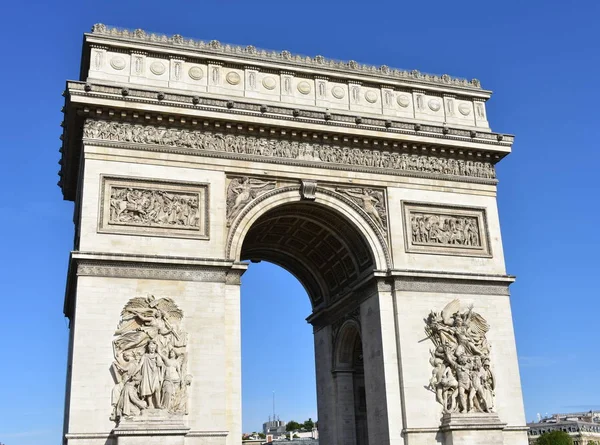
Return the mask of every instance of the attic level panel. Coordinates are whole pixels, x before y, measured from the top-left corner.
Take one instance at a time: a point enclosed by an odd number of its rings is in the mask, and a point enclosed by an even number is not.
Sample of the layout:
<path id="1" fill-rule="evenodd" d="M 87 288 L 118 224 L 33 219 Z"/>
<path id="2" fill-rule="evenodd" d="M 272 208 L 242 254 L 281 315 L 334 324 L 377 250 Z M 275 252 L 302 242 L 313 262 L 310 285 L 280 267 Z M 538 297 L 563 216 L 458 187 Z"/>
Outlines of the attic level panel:
<path id="1" fill-rule="evenodd" d="M 489 131 L 485 102 L 492 93 L 481 89 L 477 80 L 468 81 L 447 76 L 436 76 L 381 67 L 371 67 L 354 62 L 336 62 L 319 56 L 312 58 L 292 55 L 285 51 L 278 52 L 258 50 L 251 46 L 243 48 L 212 42 L 206 43 L 182 38 L 178 36 L 168 37 L 137 31 L 115 30 L 98 25 L 91 34 L 86 34 L 82 79 L 88 82 L 127 85 L 135 87 L 248 100 L 266 104 L 277 104 L 286 106 L 406 120 L 425 123 L 442 124 Z"/>

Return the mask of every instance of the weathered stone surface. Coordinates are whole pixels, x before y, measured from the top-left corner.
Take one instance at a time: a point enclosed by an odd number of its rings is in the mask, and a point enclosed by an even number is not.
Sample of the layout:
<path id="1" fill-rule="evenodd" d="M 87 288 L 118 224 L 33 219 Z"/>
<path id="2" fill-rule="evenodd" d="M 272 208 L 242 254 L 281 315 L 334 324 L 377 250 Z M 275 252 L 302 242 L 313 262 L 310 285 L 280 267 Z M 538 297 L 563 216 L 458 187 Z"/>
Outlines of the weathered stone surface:
<path id="1" fill-rule="evenodd" d="M 111 444 L 235 445 L 241 436 L 240 278 L 248 260 L 268 260 L 286 267 L 302 282 L 311 300 L 321 444 L 373 444 L 462 445 L 478 443 L 523 445 L 527 442 L 508 287 L 514 278 L 506 274 L 496 200 L 495 164 L 510 152 L 513 137 L 490 132 L 484 104 L 491 94 L 475 82 L 345 62 L 280 53 L 111 28 L 99 24 L 85 36 L 83 78 L 67 84 L 60 185 L 66 198 L 76 201 L 75 234 L 65 305 L 71 324 L 65 438 L 68 445 Z"/>

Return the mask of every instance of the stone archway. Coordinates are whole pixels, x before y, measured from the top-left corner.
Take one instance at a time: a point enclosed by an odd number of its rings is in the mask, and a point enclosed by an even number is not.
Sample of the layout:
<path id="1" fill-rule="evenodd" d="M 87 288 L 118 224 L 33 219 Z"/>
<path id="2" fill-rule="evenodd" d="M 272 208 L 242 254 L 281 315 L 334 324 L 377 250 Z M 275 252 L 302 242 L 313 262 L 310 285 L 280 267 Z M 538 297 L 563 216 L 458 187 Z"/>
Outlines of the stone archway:
<path id="1" fill-rule="evenodd" d="M 524 445 L 527 441 L 508 286 L 515 280 L 505 269 L 496 194 L 495 164 L 510 153 L 514 137 L 490 130 L 485 104 L 491 95 L 479 82 L 364 65 L 233 46 L 97 25 L 85 36 L 80 81 L 67 81 L 59 177 L 63 198 L 74 202 L 74 245 L 70 259 L 64 310 L 71 323 L 63 442 L 69 445 L 130 445 L 159 442 L 168 445 L 238 445 L 241 436 L 240 281 L 248 260 L 266 259 L 287 268 L 301 281 L 311 298 L 313 312 L 307 319 L 314 331 L 320 439 L 322 445 L 470 444 L 474 443 Z"/>
<path id="2" fill-rule="evenodd" d="M 387 264 L 389 253 L 380 229 L 369 224 L 368 216 L 338 193 L 314 183 L 311 199 L 303 197 L 300 186 L 291 186 L 273 190 L 257 197 L 232 224 L 230 243 L 232 256 L 239 251 L 239 259 L 254 261 L 266 260 L 284 268 L 296 276 L 309 295 L 313 309 L 310 319 L 315 331 L 315 360 L 317 372 L 317 398 L 320 422 L 320 438 L 323 443 L 342 443 L 350 445 L 368 445 L 368 427 L 367 404 L 371 405 L 374 412 L 386 412 L 386 398 L 366 390 L 365 380 L 369 378 L 376 380 L 382 378 L 382 363 L 372 360 L 366 376 L 363 361 L 363 346 L 360 332 L 360 306 L 367 300 L 377 300 L 378 264 Z M 367 340 L 368 348 L 375 342 L 380 343 L 382 339 L 375 337 Z M 381 333 L 380 319 L 371 321 Z"/>

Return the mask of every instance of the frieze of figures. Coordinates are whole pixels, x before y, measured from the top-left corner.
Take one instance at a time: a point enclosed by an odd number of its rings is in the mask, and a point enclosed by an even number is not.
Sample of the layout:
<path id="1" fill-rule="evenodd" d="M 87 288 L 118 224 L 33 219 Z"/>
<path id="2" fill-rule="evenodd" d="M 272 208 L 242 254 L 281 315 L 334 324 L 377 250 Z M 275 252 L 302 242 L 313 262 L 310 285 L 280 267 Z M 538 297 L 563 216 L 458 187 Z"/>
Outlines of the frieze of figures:
<path id="1" fill-rule="evenodd" d="M 441 404 L 445 413 L 462 413 L 483 412 L 490 413 L 494 411 L 495 378 L 490 365 L 490 346 L 485 336 L 489 329 L 489 324 L 481 315 L 474 311 L 472 306 L 465 310 L 461 309 L 460 300 L 453 300 L 440 312 L 431 311 L 425 322 L 425 332 L 435 347 L 431 351 L 430 363 L 434 368 L 427 388 L 435 393 L 437 402 Z"/>
<path id="2" fill-rule="evenodd" d="M 451 245 L 481 247 L 481 240 L 477 217 L 469 216 L 460 216 L 411 212 L 410 217 L 413 244 Z"/>
<path id="3" fill-rule="evenodd" d="M 134 418 L 143 414 L 148 410 L 170 414 L 188 414 L 187 402 L 189 386 L 193 377 L 187 373 L 187 333 L 181 330 L 182 312 L 171 298 L 158 298 L 150 295 L 146 297 L 136 297 L 128 301 L 121 313 L 121 319 L 116 329 L 113 344 L 114 360 L 111 370 L 115 383 L 111 396 L 112 410 L 111 419 L 117 422 L 124 418 Z"/>
<path id="4" fill-rule="evenodd" d="M 129 187 L 116 187 L 111 187 L 109 224 L 117 224 L 165 227 L 198 228 L 200 223 L 198 195 L 193 194 Z"/>
<path id="5" fill-rule="evenodd" d="M 84 128 L 84 138 L 121 142 L 158 145 L 216 152 L 223 152 L 265 157 L 315 162 L 397 170 L 479 178 L 484 179 L 495 179 L 495 169 L 493 163 L 422 155 L 411 155 L 388 150 L 378 150 L 318 143 L 304 142 L 287 139 L 228 134 L 175 128 L 168 128 L 137 124 L 87 119 Z"/>

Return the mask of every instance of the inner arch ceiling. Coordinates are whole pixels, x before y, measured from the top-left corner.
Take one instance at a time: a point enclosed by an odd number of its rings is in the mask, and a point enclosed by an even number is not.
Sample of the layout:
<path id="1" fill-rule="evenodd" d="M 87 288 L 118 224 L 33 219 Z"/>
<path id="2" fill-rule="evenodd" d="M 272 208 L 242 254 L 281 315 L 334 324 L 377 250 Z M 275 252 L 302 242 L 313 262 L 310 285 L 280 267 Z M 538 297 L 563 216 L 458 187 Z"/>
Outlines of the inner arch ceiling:
<path id="1" fill-rule="evenodd" d="M 257 219 L 246 234 L 241 251 L 241 259 L 256 261 L 263 260 L 278 264 L 296 276 L 306 289 L 314 309 L 339 295 L 349 291 L 357 281 L 369 274 L 374 268 L 374 261 L 371 249 L 361 233 L 352 223 L 336 212 L 320 204 L 300 202 L 282 205 L 268 211 Z"/>

